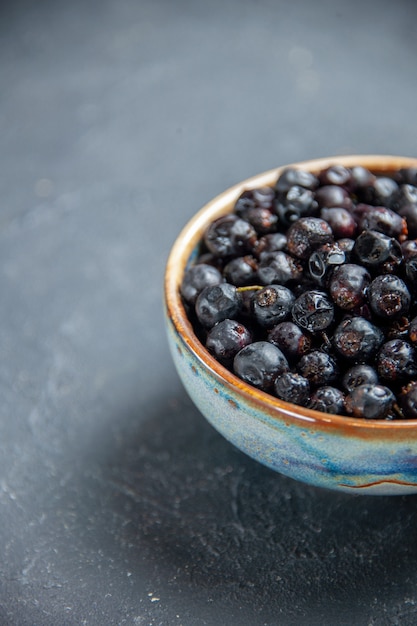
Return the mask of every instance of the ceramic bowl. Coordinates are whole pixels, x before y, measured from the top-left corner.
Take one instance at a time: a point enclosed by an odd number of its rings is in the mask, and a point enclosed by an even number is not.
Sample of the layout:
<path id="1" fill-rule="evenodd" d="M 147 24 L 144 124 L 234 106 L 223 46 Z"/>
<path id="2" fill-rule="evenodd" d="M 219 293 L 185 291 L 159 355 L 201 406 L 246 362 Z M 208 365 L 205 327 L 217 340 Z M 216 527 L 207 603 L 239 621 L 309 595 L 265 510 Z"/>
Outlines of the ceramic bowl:
<path id="1" fill-rule="evenodd" d="M 174 363 L 187 392 L 203 415 L 224 437 L 246 454 L 279 473 L 310 484 L 356 494 L 377 494 L 388 495 L 417 493 L 417 420 L 386 421 L 358 419 L 323 413 L 284 402 L 245 383 L 217 362 L 198 340 L 188 319 L 178 291 L 185 269 L 197 256 L 202 235 L 207 225 L 216 218 L 231 211 L 235 201 L 244 190 L 264 186 L 272 186 L 284 168 L 280 167 L 250 178 L 222 193 L 201 209 L 189 222 L 176 239 L 167 261 L 164 296 L 168 339 Z M 417 167 L 417 159 L 389 156 L 342 156 L 290 164 L 316 173 L 334 163 L 350 166 L 360 164 L 377 174 L 387 174 L 401 167 Z"/>

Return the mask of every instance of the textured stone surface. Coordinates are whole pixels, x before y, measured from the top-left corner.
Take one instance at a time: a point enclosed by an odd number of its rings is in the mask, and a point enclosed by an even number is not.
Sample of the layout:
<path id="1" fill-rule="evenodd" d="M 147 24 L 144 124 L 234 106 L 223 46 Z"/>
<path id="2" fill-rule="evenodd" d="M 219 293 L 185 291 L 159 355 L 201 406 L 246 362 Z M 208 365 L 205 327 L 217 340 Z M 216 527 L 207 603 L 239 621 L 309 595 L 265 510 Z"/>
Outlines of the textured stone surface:
<path id="1" fill-rule="evenodd" d="M 417 618 L 416 540 L 417 502 L 415 498 L 355 498 L 310 488 L 273 474 L 236 451 L 205 422 L 183 391 L 169 355 L 162 321 L 161 286 L 167 252 L 181 226 L 209 198 L 245 177 L 294 160 L 347 152 L 415 154 L 417 144 L 415 66 L 415 3 L 408 1 L 367 3 L 249 0 L 211 3 L 160 0 L 75 2 L 14 2 L 0 7 L 1 138 L 0 215 L 0 543 L 0 623 L 22 626 L 82 625 L 182 626 L 257 625 L 414 624 Z"/>

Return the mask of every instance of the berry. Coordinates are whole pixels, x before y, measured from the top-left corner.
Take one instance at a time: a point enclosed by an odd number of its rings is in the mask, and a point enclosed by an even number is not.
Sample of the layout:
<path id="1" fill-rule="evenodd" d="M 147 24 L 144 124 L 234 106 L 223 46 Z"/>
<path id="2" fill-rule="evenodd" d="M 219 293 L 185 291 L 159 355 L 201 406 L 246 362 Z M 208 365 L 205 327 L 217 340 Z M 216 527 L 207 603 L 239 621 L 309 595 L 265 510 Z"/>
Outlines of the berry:
<path id="1" fill-rule="evenodd" d="M 344 412 L 344 403 L 345 397 L 342 391 L 332 386 L 325 385 L 319 388 L 312 394 L 309 405 L 309 408 L 327 413 L 340 414 Z"/>
<path id="2" fill-rule="evenodd" d="M 336 185 L 326 185 L 318 189 L 315 194 L 315 198 L 320 208 L 327 207 L 340 207 L 349 209 L 352 205 L 352 202 L 347 191 L 341 187 Z"/>
<path id="3" fill-rule="evenodd" d="M 394 205 L 397 212 L 406 206 L 412 204 L 417 205 L 417 187 L 413 185 L 409 184 L 402 184 L 399 188 L 395 197 Z"/>
<path id="4" fill-rule="evenodd" d="M 347 263 L 351 262 L 352 252 L 355 242 L 355 240 L 350 238 L 344 237 L 342 238 L 337 240 L 337 242 L 340 248 L 344 253 L 345 255 L 346 263 Z"/>
<path id="5" fill-rule="evenodd" d="M 385 386 L 374 384 L 365 384 L 355 387 L 345 400 L 345 407 L 348 414 L 352 414 L 355 417 L 370 419 L 384 419 L 390 412 L 395 401 L 395 397 L 391 390 Z"/>
<path id="6" fill-rule="evenodd" d="M 378 377 L 377 373 L 373 367 L 369 365 L 363 364 L 357 364 L 347 370 L 342 380 L 343 387 L 348 391 L 346 392 L 351 392 L 360 385 L 367 384 L 378 384 Z"/>
<path id="7" fill-rule="evenodd" d="M 226 281 L 238 287 L 248 285 L 254 282 L 257 274 L 258 265 L 256 259 L 250 255 L 245 255 L 247 256 L 232 258 L 225 266 L 223 272 Z"/>
<path id="8" fill-rule="evenodd" d="M 300 186 L 295 185 L 289 188 L 289 189 L 285 195 L 280 197 L 276 204 L 275 210 L 280 223 L 288 226 L 301 217 L 314 215 L 316 213 L 318 206 L 313 192 Z"/>
<path id="9" fill-rule="evenodd" d="M 360 193 L 361 189 L 365 188 L 373 184 L 375 179 L 375 175 L 371 173 L 368 169 L 361 166 L 355 166 L 351 168 L 351 172 L 352 190 L 356 193 Z"/>
<path id="10" fill-rule="evenodd" d="M 399 397 L 399 404 L 405 417 L 415 419 L 417 418 L 417 382 L 413 381 L 401 390 Z"/>
<path id="11" fill-rule="evenodd" d="M 319 175 L 319 180 L 322 185 L 336 185 L 346 187 L 350 187 L 352 179 L 352 175 L 351 171 L 347 168 L 343 166 L 335 164 L 321 171 Z"/>
<path id="12" fill-rule="evenodd" d="M 417 346 L 417 317 L 414 317 L 411 321 L 409 326 L 408 333 L 408 337 L 410 342 L 415 346 Z"/>
<path id="13" fill-rule="evenodd" d="M 227 366 L 231 366 L 234 358 L 241 349 L 252 342 L 252 336 L 249 330 L 243 324 L 231 319 L 226 319 L 216 324 L 208 333 L 206 341 L 206 347 L 211 354 L 221 363 Z"/>
<path id="14" fill-rule="evenodd" d="M 268 341 L 280 348 L 288 360 L 293 362 L 298 360 L 310 350 L 312 342 L 310 337 L 306 334 L 294 323 L 290 321 L 285 321 L 279 323 L 270 330 L 268 334 Z"/>
<path id="15" fill-rule="evenodd" d="M 292 310 L 293 321 L 302 328 L 312 333 L 320 332 L 328 328 L 333 321 L 334 315 L 334 309 L 333 305 L 327 296 L 325 292 L 314 290 L 308 290 L 300 295 L 295 301 Z"/>
<path id="16" fill-rule="evenodd" d="M 259 263 L 257 274 L 260 282 L 265 285 L 275 283 L 287 284 L 291 281 L 295 282 L 300 280 L 303 274 L 303 267 L 299 260 L 295 259 L 283 251 L 278 251 L 263 254 Z"/>
<path id="17" fill-rule="evenodd" d="M 302 357 L 297 365 L 297 369 L 301 375 L 308 379 L 311 384 L 316 385 L 322 385 L 335 380 L 339 373 L 337 365 L 334 359 L 326 352 L 319 350 L 313 350 Z"/>
<path id="18" fill-rule="evenodd" d="M 259 208 L 272 210 L 275 196 L 274 190 L 269 187 L 262 187 L 250 190 L 246 190 L 240 195 L 235 204 L 234 211 L 239 217 L 246 219 L 247 211 L 251 209 L 257 209 Z"/>
<path id="19" fill-rule="evenodd" d="M 231 214 L 219 218 L 210 224 L 204 235 L 204 241 L 209 251 L 215 255 L 223 258 L 232 255 L 236 255 L 240 256 L 251 251 L 257 239 L 256 232 L 249 223 L 235 215 Z"/>
<path id="20" fill-rule="evenodd" d="M 363 317 L 358 316 L 345 319 L 336 327 L 333 337 L 334 346 L 339 354 L 348 360 L 365 361 L 374 355 L 383 342 L 384 338 L 383 332 Z"/>
<path id="21" fill-rule="evenodd" d="M 227 283 L 206 287 L 199 295 L 196 301 L 195 309 L 197 317 L 202 326 L 206 328 L 212 328 L 216 323 L 228 318 L 233 318 L 238 314 L 240 306 L 240 296 L 236 289 L 236 287 Z"/>
<path id="22" fill-rule="evenodd" d="M 321 246 L 310 255 L 308 262 L 309 273 L 315 282 L 322 286 L 326 285 L 331 270 L 338 266 L 342 266 L 346 259 L 345 254 L 337 242 L 326 244 Z"/>
<path id="23" fill-rule="evenodd" d="M 393 339 L 383 344 L 378 354 L 377 361 L 377 365 L 378 375 L 383 379 L 391 381 L 403 380 L 417 375 L 417 357 L 415 349 L 411 344 L 406 341 L 399 339 Z"/>
<path id="24" fill-rule="evenodd" d="M 266 328 L 270 328 L 289 317 L 295 298 L 291 291 L 283 285 L 270 285 L 256 292 L 252 298 L 252 308 L 254 316 L 259 325 Z"/>
<path id="25" fill-rule="evenodd" d="M 408 236 L 411 238 L 417 238 L 417 203 L 411 203 L 405 205 L 398 210 L 399 215 L 405 219 L 407 223 L 408 227 Z"/>
<path id="26" fill-rule="evenodd" d="M 246 220 L 251 224 L 257 233 L 261 235 L 277 231 L 278 219 L 277 215 L 270 210 L 265 208 L 252 208 L 247 211 Z"/>
<path id="27" fill-rule="evenodd" d="M 357 230 L 357 223 L 351 212 L 341 207 L 323 207 L 320 211 L 320 217 L 329 224 L 336 239 L 343 238 L 349 238 L 354 237 Z"/>
<path id="28" fill-rule="evenodd" d="M 403 241 L 401 245 L 401 249 L 403 256 L 405 262 L 410 259 L 416 257 L 417 257 L 417 240 L 408 240 L 410 239 Z"/>
<path id="29" fill-rule="evenodd" d="M 269 233 L 260 237 L 256 243 L 254 251 L 258 258 L 262 259 L 263 255 L 271 252 L 282 251 L 286 248 L 287 242 L 287 237 L 282 233 L 279 232 L 275 233 Z"/>
<path id="30" fill-rule="evenodd" d="M 246 382 L 256 387 L 265 391 L 271 389 L 277 376 L 281 374 L 288 369 L 288 363 L 281 351 L 277 347 L 266 341 L 259 341 L 250 344 L 240 350 L 234 358 L 233 368 L 236 375 Z"/>
<path id="31" fill-rule="evenodd" d="M 394 275 L 379 275 L 370 283 L 367 294 L 370 307 L 376 315 L 385 318 L 389 318 L 398 317 L 407 313 L 410 307 L 411 297 L 407 286 L 402 279 Z"/>
<path id="32" fill-rule="evenodd" d="M 356 309 L 365 303 L 367 289 L 371 281 L 371 277 L 368 271 L 363 267 L 356 264 L 347 263 L 342 265 L 335 267 L 329 282 L 329 292 L 334 303 L 343 310 L 349 310 Z"/>
<path id="33" fill-rule="evenodd" d="M 286 194 L 290 188 L 296 185 L 310 190 L 314 190 L 319 186 L 319 181 L 317 177 L 308 171 L 290 167 L 283 171 L 276 182 L 275 189 L 278 195 Z"/>
<path id="34" fill-rule="evenodd" d="M 314 249 L 324 244 L 333 242 L 334 237 L 331 228 L 327 222 L 320 218 L 310 217 L 305 217 L 298 220 L 290 226 L 287 232 L 287 247 L 290 254 L 300 259 L 308 259 Z"/>
<path id="35" fill-rule="evenodd" d="M 384 332 L 387 339 L 407 339 L 409 334 L 410 323 L 408 318 L 404 316 L 390 320 L 390 324 L 384 328 Z"/>
<path id="36" fill-rule="evenodd" d="M 405 273 L 408 280 L 414 293 L 416 291 L 417 281 L 417 257 L 413 257 L 406 260 L 405 266 Z"/>
<path id="37" fill-rule="evenodd" d="M 198 263 L 188 268 L 185 273 L 181 284 L 180 291 L 182 296 L 187 303 L 191 304 L 195 304 L 197 297 L 205 287 L 220 284 L 223 280 L 221 273 L 213 266 L 203 263 Z"/>
<path id="38" fill-rule="evenodd" d="M 388 236 L 405 239 L 408 231 L 406 220 L 397 213 L 386 207 L 374 206 L 363 204 L 358 204 L 352 212 L 355 218 L 360 231 L 367 230 L 371 230 L 383 233 Z"/>
<path id="39" fill-rule="evenodd" d="M 398 183 L 391 178 L 384 176 L 375 177 L 372 183 L 362 188 L 360 194 L 358 194 L 360 198 L 364 202 L 375 205 L 382 205 L 388 207 L 392 205 L 398 192 Z"/>
<path id="40" fill-rule="evenodd" d="M 395 178 L 399 184 L 408 184 L 412 185 L 417 186 L 417 168 L 410 167 L 408 168 L 400 168 L 396 174 Z"/>
<path id="41" fill-rule="evenodd" d="M 276 396 L 284 401 L 303 406 L 307 406 L 310 394 L 310 385 L 308 380 L 299 374 L 288 371 L 280 375 L 275 379 L 274 388 Z"/>
<path id="42" fill-rule="evenodd" d="M 402 262 L 402 253 L 400 244 L 397 240 L 375 230 L 364 230 L 358 237 L 353 248 L 352 253 L 360 263 L 369 269 L 374 270 L 382 269 L 385 264 L 395 268 Z"/>

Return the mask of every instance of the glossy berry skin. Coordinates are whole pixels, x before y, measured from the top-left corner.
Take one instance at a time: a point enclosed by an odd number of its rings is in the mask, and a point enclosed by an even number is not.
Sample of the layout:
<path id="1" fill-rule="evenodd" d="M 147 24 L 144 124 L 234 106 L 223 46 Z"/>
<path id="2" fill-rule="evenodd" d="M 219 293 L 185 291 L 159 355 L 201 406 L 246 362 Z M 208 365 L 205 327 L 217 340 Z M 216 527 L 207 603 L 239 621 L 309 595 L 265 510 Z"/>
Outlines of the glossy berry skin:
<path id="1" fill-rule="evenodd" d="M 362 166 L 355 166 L 351 168 L 351 181 L 352 191 L 357 194 L 360 194 L 361 190 L 367 187 L 372 186 L 375 180 L 375 175 L 371 173 L 368 169 Z"/>
<path id="2" fill-rule="evenodd" d="M 382 270 L 386 264 L 390 267 L 394 268 L 400 264 L 403 258 L 400 244 L 397 240 L 377 231 L 371 230 L 366 230 L 361 233 L 356 240 L 352 253 L 353 258 L 357 258 L 358 263 L 373 271 Z"/>
<path id="3" fill-rule="evenodd" d="M 342 380 L 342 384 L 346 391 L 350 393 L 357 387 L 364 384 L 377 384 L 379 381 L 377 372 L 371 365 L 363 364 L 357 364 L 348 369 L 344 375 Z"/>
<path id="4" fill-rule="evenodd" d="M 357 418 L 374 419 L 385 419 L 389 414 L 395 401 L 395 397 L 392 391 L 386 386 L 374 384 L 363 384 L 355 388 L 345 399 L 345 406 L 347 413 Z"/>
<path id="5" fill-rule="evenodd" d="M 405 273 L 414 294 L 417 290 L 417 257 L 412 257 L 407 260 L 405 264 Z"/>
<path id="6" fill-rule="evenodd" d="M 315 193 L 315 198 L 320 208 L 327 207 L 334 207 L 351 208 L 352 202 L 347 191 L 338 185 L 327 185 L 319 188 Z"/>
<path id="7" fill-rule="evenodd" d="M 352 185 L 352 176 L 351 171 L 347 168 L 343 166 L 337 164 L 329 167 L 321 171 L 319 175 L 319 180 L 321 185 L 336 185 L 348 188 Z"/>
<path id="8" fill-rule="evenodd" d="M 415 239 L 408 239 L 401 243 L 401 249 L 403 256 L 405 262 L 410 259 L 416 257 L 417 257 L 417 240 Z"/>
<path id="9" fill-rule="evenodd" d="M 312 217 L 305 217 L 298 220 L 290 226 L 287 232 L 287 247 L 290 254 L 300 259 L 308 259 L 313 250 L 324 244 L 333 242 L 334 238 L 332 230 L 328 223 L 320 218 Z"/>
<path id="10" fill-rule="evenodd" d="M 295 298 L 291 291 L 283 285 L 269 285 L 260 290 L 256 291 L 252 299 L 252 308 L 253 314 L 258 324 L 265 328 L 270 328 L 289 317 Z"/>
<path id="11" fill-rule="evenodd" d="M 344 403 L 345 397 L 342 391 L 332 386 L 325 385 L 315 390 L 310 399 L 309 408 L 327 413 L 336 414 L 342 414 L 344 410 Z"/>
<path id="12" fill-rule="evenodd" d="M 410 324 L 409 319 L 405 316 L 404 316 L 393 319 L 389 323 L 384 329 L 385 336 L 387 340 L 396 339 L 401 339 L 408 340 Z"/>
<path id="13" fill-rule="evenodd" d="M 352 256 L 352 251 L 355 244 L 355 240 L 350 238 L 344 237 L 342 238 L 337 240 L 338 245 L 343 252 L 344 252 L 346 260 L 347 263 L 351 262 Z"/>
<path id="14" fill-rule="evenodd" d="M 408 338 L 410 342 L 411 343 L 415 346 L 417 346 L 417 317 L 414 317 L 410 322 L 410 323 L 408 331 Z"/>
<path id="15" fill-rule="evenodd" d="M 406 168 L 401 168 L 396 172 L 395 178 L 399 184 L 409 184 L 417 187 L 417 168 L 411 167 Z"/>
<path id="16" fill-rule="evenodd" d="M 206 328 L 211 328 L 217 323 L 225 319 L 237 317 L 240 307 L 240 295 L 237 291 L 236 287 L 228 283 L 223 283 L 218 285 L 206 287 L 199 295 L 196 301 L 195 309 L 197 317 L 202 326 Z"/>
<path id="17" fill-rule="evenodd" d="M 373 183 L 363 188 L 359 196 L 362 201 L 377 206 L 391 207 L 395 201 L 395 197 L 398 191 L 398 183 L 391 178 L 384 176 L 378 176 L 380 177 L 375 177 Z"/>
<path id="18" fill-rule="evenodd" d="M 400 211 L 402 208 L 411 204 L 417 205 L 417 186 L 409 184 L 402 184 L 399 188 L 397 193 L 395 197 L 394 205 L 396 211 Z"/>
<path id="19" fill-rule="evenodd" d="M 252 334 L 243 324 L 231 319 L 225 319 L 214 326 L 209 332 L 206 339 L 206 348 L 219 362 L 228 367 L 232 365 L 234 357 L 244 347 L 248 345 L 252 342 Z"/>
<path id="20" fill-rule="evenodd" d="M 356 264 L 347 263 L 338 267 L 335 267 L 330 278 L 328 288 L 333 302 L 340 308 L 347 311 L 356 309 L 365 303 L 366 299 L 366 292 L 371 280 L 370 273 L 363 267 Z"/>
<path id="21" fill-rule="evenodd" d="M 236 375 L 249 384 L 262 390 L 267 391 L 271 389 L 277 376 L 288 370 L 288 363 L 281 351 L 277 347 L 266 341 L 259 341 L 250 344 L 238 352 L 234 359 L 233 368 Z"/>
<path id="22" fill-rule="evenodd" d="M 318 206 L 314 196 L 313 192 L 300 186 L 294 186 L 289 189 L 285 195 L 280 197 L 276 202 L 275 211 L 280 224 L 287 226 L 287 227 L 299 218 L 313 215 L 317 212 Z"/>
<path id="23" fill-rule="evenodd" d="M 310 384 L 315 385 L 322 385 L 335 380 L 339 373 L 337 365 L 334 359 L 326 352 L 319 350 L 313 350 L 302 357 L 297 365 L 297 371 L 303 376 L 309 380 Z"/>
<path id="24" fill-rule="evenodd" d="M 289 167 L 282 172 L 275 185 L 275 190 L 278 196 L 280 196 L 287 193 L 290 188 L 296 185 L 311 190 L 315 190 L 319 184 L 318 178 L 310 172 L 303 170 Z"/>
<path id="25" fill-rule="evenodd" d="M 377 370 L 380 378 L 389 381 L 404 380 L 413 377 L 417 375 L 417 357 L 415 349 L 410 343 L 400 339 L 395 339 L 384 343 L 379 352 L 377 358 Z"/>
<path id="26" fill-rule="evenodd" d="M 285 285 L 290 282 L 298 282 L 301 278 L 303 274 L 303 267 L 299 260 L 282 251 L 264 253 L 261 257 L 258 268 L 257 275 L 260 283 L 265 285 L 277 283 Z"/>
<path id="27" fill-rule="evenodd" d="M 377 327 L 363 317 L 357 316 L 343 320 L 336 328 L 333 337 L 333 343 L 335 348 L 340 355 L 347 359 L 363 362 L 373 357 L 382 344 L 384 339 L 383 332 Z"/>
<path id="28" fill-rule="evenodd" d="M 402 316 L 407 314 L 411 303 L 411 296 L 406 284 L 402 279 L 394 275 L 387 274 L 378 276 L 370 283 L 367 294 L 369 304 L 373 312 L 378 316 L 387 319 Z"/>
<path id="29" fill-rule="evenodd" d="M 308 380 L 299 374 L 289 371 L 278 376 L 275 380 L 274 387 L 275 395 L 282 400 L 295 404 L 303 406 L 307 406 L 310 396 L 310 385 Z"/>
<path id="30" fill-rule="evenodd" d="M 355 236 L 357 229 L 357 224 L 355 219 L 351 212 L 346 209 L 339 207 L 324 207 L 320 210 L 320 214 L 319 216 L 329 224 L 332 230 L 335 239 L 344 238 L 351 238 Z"/>
<path id="31" fill-rule="evenodd" d="M 417 203 L 412 203 L 405 205 L 398 210 L 400 216 L 406 219 L 408 226 L 408 237 L 413 238 L 417 238 Z"/>
<path id="32" fill-rule="evenodd" d="M 386 207 L 374 206 L 363 204 L 358 204 L 352 212 L 358 225 L 359 231 L 370 230 L 380 232 L 390 237 L 394 237 L 400 239 L 406 239 L 408 231 L 406 220 L 397 213 Z"/>
<path id="33" fill-rule="evenodd" d="M 331 271 L 345 262 L 346 258 L 345 254 L 336 241 L 329 244 L 325 244 L 321 246 L 310 255 L 308 262 L 308 267 L 310 275 L 317 284 L 321 286 L 326 286 L 330 275 Z"/>
<path id="34" fill-rule="evenodd" d="M 247 210 L 245 217 L 246 221 L 250 223 L 258 234 L 261 235 L 275 232 L 277 230 L 278 222 L 278 218 L 276 214 L 270 210 L 265 208 L 252 208 Z"/>
<path id="35" fill-rule="evenodd" d="M 240 217 L 246 218 L 247 211 L 251 209 L 257 209 L 259 208 L 272 210 L 274 204 L 275 194 L 273 189 L 269 187 L 260 187 L 252 190 L 245 190 L 240 196 L 236 202 L 234 208 L 234 212 Z"/>
<path id="36" fill-rule="evenodd" d="M 274 252 L 281 251 L 285 250 L 287 243 L 287 239 L 285 234 L 277 232 L 278 233 L 269 233 L 260 237 L 256 243 L 254 250 L 255 255 L 260 259 L 265 255 Z"/>
<path id="37" fill-rule="evenodd" d="M 417 419 L 417 381 L 411 381 L 407 386 L 403 388 L 399 396 L 399 404 L 402 410 L 403 414 L 405 418 L 413 419 Z"/>
<path id="38" fill-rule="evenodd" d="M 252 255 L 247 255 L 243 257 L 237 257 L 228 262 L 224 267 L 223 274 L 226 281 L 238 287 L 253 284 L 256 280 L 258 265 L 257 261 Z"/>
<path id="39" fill-rule="evenodd" d="M 279 348 L 290 362 L 298 361 L 300 358 L 310 350 L 312 342 L 310 337 L 297 325 L 290 321 L 285 321 L 278 324 L 271 329 L 268 334 L 268 340 Z"/>
<path id="40" fill-rule="evenodd" d="M 197 297 L 205 287 L 219 284 L 223 282 L 223 278 L 219 270 L 212 266 L 204 263 L 199 263 L 188 268 L 185 273 L 181 284 L 180 291 L 182 296 L 187 303 L 191 304 L 195 304 Z"/>
<path id="41" fill-rule="evenodd" d="M 252 250 L 257 239 L 256 231 L 249 223 L 233 214 L 230 214 L 219 218 L 213 221 L 206 230 L 204 236 L 204 241 L 209 251 L 219 257 L 224 258 L 233 255 L 242 256 Z"/>
<path id="42" fill-rule="evenodd" d="M 324 291 L 312 290 L 308 290 L 300 295 L 295 301 L 292 310 L 292 317 L 294 322 L 302 328 L 312 333 L 320 332 L 326 329 L 332 324 L 334 316 L 334 308 L 332 303 Z"/>

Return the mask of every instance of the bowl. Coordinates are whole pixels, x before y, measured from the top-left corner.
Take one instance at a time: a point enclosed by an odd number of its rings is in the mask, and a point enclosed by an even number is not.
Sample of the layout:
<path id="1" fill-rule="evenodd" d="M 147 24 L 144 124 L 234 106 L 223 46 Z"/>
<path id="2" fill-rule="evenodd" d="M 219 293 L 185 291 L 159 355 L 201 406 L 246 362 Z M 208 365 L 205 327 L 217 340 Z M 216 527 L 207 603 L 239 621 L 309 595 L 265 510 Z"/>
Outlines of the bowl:
<path id="1" fill-rule="evenodd" d="M 164 289 L 164 305 L 168 341 L 175 366 L 186 390 L 199 410 L 218 432 L 239 449 L 257 461 L 279 473 L 311 485 L 357 494 L 372 494 L 389 495 L 417 493 L 417 420 L 382 421 L 353 418 L 319 412 L 282 401 L 245 383 L 214 359 L 198 339 L 188 318 L 181 299 L 179 289 L 185 270 L 197 257 L 202 234 L 211 221 L 231 211 L 236 200 L 244 190 L 273 185 L 285 166 L 298 167 L 315 173 L 335 163 L 346 166 L 361 165 L 380 175 L 387 175 L 400 168 L 417 166 L 417 159 L 396 156 L 364 155 L 325 158 L 290 164 L 252 177 L 232 187 L 209 202 L 189 221 L 177 238 L 167 260 Z"/>

